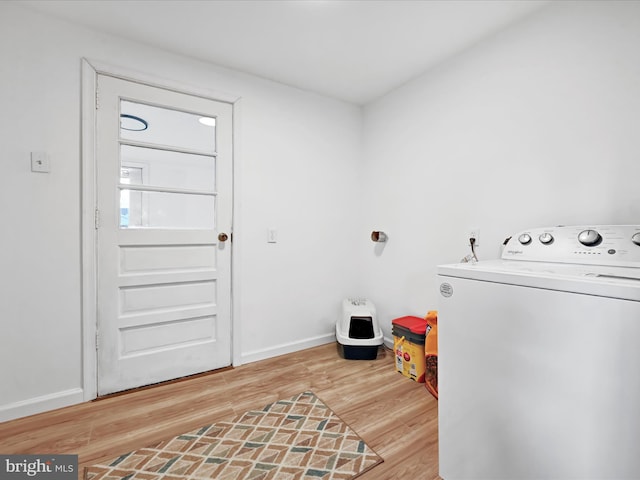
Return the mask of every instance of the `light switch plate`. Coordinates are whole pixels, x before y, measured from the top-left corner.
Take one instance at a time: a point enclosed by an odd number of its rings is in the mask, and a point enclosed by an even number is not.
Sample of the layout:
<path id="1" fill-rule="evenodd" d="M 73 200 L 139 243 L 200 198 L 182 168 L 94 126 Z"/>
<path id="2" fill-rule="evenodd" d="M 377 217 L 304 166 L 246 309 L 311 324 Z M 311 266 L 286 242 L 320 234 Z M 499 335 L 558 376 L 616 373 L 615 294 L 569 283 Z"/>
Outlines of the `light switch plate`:
<path id="1" fill-rule="evenodd" d="M 45 152 L 31 152 L 31 171 L 41 173 L 50 173 L 50 160 L 48 154 Z"/>

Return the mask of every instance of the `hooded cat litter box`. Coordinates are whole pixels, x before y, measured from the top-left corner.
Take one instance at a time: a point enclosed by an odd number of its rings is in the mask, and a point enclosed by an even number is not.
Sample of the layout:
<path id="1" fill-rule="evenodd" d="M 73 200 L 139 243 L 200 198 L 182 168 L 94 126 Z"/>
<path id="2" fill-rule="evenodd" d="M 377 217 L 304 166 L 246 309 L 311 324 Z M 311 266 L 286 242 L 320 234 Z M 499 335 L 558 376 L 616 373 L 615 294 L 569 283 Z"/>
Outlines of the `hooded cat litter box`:
<path id="1" fill-rule="evenodd" d="M 378 323 L 375 307 L 369 300 L 360 298 L 350 298 L 343 300 L 342 315 L 336 325 L 336 337 L 340 356 L 346 359 L 363 360 L 374 360 L 377 356 L 378 349 L 383 343 L 383 335 Z"/>

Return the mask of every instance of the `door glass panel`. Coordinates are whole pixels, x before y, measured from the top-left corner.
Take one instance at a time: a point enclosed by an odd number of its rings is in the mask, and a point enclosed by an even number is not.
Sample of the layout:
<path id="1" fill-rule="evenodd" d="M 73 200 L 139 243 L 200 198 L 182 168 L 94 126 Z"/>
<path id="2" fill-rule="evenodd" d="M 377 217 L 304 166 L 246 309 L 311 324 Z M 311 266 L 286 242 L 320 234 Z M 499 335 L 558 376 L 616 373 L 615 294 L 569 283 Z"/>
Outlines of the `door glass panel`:
<path id="1" fill-rule="evenodd" d="M 216 140 L 215 119 L 201 115 L 173 110 L 129 101 L 121 99 L 120 134 L 121 139 L 148 143 L 212 154 L 216 152 Z M 204 118 L 209 119 L 199 121 Z"/>
<path id="2" fill-rule="evenodd" d="M 202 155 L 190 154 L 125 145 L 120 145 L 121 171 L 129 166 L 144 168 L 146 175 L 133 175 L 132 171 L 125 181 L 120 182 L 135 185 L 148 185 L 156 187 L 166 187 L 215 192 L 215 157 Z"/>
<path id="3" fill-rule="evenodd" d="M 120 228 L 127 228 L 207 229 L 215 228 L 215 195 L 182 194 L 174 193 L 139 191 L 122 189 L 120 193 Z"/>
<path id="4" fill-rule="evenodd" d="M 120 226 L 125 228 L 130 225 L 142 225 L 142 213 L 140 208 L 141 202 L 140 192 L 127 190 L 121 191 L 120 210 Z M 121 173 L 120 184 L 143 184 L 144 168 L 130 165 L 121 168 Z"/>

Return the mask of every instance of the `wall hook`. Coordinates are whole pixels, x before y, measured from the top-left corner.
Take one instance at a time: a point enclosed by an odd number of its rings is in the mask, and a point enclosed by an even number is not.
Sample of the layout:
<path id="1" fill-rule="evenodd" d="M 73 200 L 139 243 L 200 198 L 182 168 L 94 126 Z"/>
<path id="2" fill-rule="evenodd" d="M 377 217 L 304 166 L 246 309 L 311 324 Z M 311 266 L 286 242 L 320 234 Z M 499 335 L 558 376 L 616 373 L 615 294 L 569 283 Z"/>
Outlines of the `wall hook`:
<path id="1" fill-rule="evenodd" d="M 372 231 L 371 236 L 371 240 L 375 242 L 386 242 L 388 237 L 387 238 L 387 234 L 381 231 Z"/>

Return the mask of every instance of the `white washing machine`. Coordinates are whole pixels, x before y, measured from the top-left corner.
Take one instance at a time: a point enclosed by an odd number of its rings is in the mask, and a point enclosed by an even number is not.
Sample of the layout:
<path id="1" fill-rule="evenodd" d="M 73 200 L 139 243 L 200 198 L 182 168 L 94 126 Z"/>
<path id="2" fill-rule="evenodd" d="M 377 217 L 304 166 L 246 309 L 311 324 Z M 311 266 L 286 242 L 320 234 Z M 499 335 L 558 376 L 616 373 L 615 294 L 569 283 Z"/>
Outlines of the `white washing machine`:
<path id="1" fill-rule="evenodd" d="M 504 248 L 501 260 L 438 266 L 440 293 L 439 310 L 439 447 L 440 475 L 444 480 L 501 479 L 509 480 L 532 479 L 588 480 L 640 479 L 640 226 L 566 226 L 525 231 L 511 238 Z"/>

